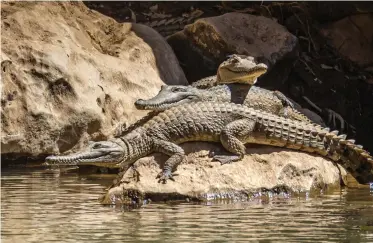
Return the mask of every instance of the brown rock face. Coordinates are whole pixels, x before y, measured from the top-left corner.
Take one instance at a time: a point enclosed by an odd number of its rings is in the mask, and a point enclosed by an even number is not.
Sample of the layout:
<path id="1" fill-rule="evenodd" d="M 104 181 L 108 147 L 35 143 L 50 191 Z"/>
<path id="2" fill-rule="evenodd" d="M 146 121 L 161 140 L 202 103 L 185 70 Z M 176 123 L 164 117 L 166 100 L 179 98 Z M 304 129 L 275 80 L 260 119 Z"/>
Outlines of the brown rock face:
<path id="1" fill-rule="evenodd" d="M 2 84 L 1 111 L 1 138 L 2 154 L 30 155 L 35 156 L 42 154 L 58 153 L 78 148 L 88 140 L 106 139 L 118 123 L 131 123 L 142 116 L 144 112 L 137 111 L 133 104 L 138 97 L 145 98 L 155 95 L 162 84 L 188 84 L 172 50 L 161 36 L 149 27 L 130 24 L 120 24 L 111 19 L 89 9 L 79 2 L 16 2 L 2 4 L 2 17 L 1 21 L 2 33 L 1 60 Z"/>
<path id="2" fill-rule="evenodd" d="M 367 68 L 367 70 L 373 70 L 373 14 L 360 14 L 347 17 L 333 23 L 326 25 L 321 31 L 322 34 L 330 40 L 332 46 L 343 56 L 349 59 L 359 65 L 360 67 Z"/>
<path id="3" fill-rule="evenodd" d="M 247 199 L 250 194 L 260 191 L 291 191 L 298 192 L 313 189 L 325 189 L 333 185 L 339 187 L 341 179 L 346 180 L 346 172 L 342 167 L 336 166 L 331 162 L 318 156 L 276 148 L 263 146 L 256 146 L 247 149 L 247 154 L 242 161 L 221 166 L 219 162 L 212 162 L 208 155 L 209 151 L 220 153 L 221 147 L 212 144 L 202 143 L 187 143 L 182 146 L 188 154 L 188 160 L 179 166 L 176 172 L 175 181 L 169 181 L 165 184 L 158 183 L 155 178 L 167 157 L 158 154 L 140 159 L 135 164 L 135 168 L 127 171 L 116 185 L 109 190 L 103 198 L 102 203 L 107 204 L 125 204 L 137 200 L 141 200 L 149 198 L 154 201 L 171 200 L 187 198 L 203 200 L 220 199 Z"/>
<path id="4" fill-rule="evenodd" d="M 297 38 L 287 31 L 285 27 L 266 17 L 237 13 L 228 13 L 220 16 L 200 19 L 193 24 L 186 26 L 183 31 L 177 33 L 169 37 L 168 41 L 173 48 L 180 61 L 185 64 L 184 70 L 189 81 L 204 77 L 213 74 L 216 70 L 218 66 L 228 55 L 237 53 L 254 56 L 271 67 L 277 62 L 296 53 L 297 42 Z"/>

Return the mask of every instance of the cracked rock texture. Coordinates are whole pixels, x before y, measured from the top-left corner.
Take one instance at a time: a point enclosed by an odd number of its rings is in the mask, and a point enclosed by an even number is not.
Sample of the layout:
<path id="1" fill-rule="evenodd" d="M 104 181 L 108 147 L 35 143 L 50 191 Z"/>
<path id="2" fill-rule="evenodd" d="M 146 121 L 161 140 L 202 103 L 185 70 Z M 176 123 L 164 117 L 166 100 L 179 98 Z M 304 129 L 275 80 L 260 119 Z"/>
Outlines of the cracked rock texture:
<path id="1" fill-rule="evenodd" d="M 341 167 L 319 156 L 277 148 L 264 146 L 253 146 L 247 149 L 247 154 L 242 161 L 224 165 L 217 162 L 212 162 L 208 155 L 210 151 L 221 154 L 225 149 L 217 145 L 199 142 L 200 143 L 186 143 L 182 146 L 188 154 L 187 161 L 181 164 L 176 171 L 175 181 L 169 181 L 165 184 L 158 183 L 156 176 L 167 157 L 163 155 L 157 154 L 140 159 L 135 163 L 135 167 L 128 170 L 106 194 L 102 199 L 102 204 L 126 204 L 137 200 L 150 199 L 154 201 L 171 200 L 187 198 L 205 200 L 228 198 L 233 199 L 244 199 L 257 191 L 292 192 L 326 189 L 332 187 L 340 187 L 341 181 L 346 181 L 346 171 Z"/>
<path id="2" fill-rule="evenodd" d="M 139 24 L 120 23 L 95 11 L 90 10 L 81 2 L 8 2 L 2 4 L 1 29 L 2 27 L 1 54 L 2 89 L 1 108 L 1 155 L 30 156 L 64 152 L 78 149 L 89 140 L 105 140 L 119 123 L 131 123 L 143 116 L 145 112 L 136 110 L 133 103 L 137 98 L 148 98 L 155 95 L 163 84 L 187 84 L 186 79 L 172 50 L 163 37 L 150 28 Z"/>

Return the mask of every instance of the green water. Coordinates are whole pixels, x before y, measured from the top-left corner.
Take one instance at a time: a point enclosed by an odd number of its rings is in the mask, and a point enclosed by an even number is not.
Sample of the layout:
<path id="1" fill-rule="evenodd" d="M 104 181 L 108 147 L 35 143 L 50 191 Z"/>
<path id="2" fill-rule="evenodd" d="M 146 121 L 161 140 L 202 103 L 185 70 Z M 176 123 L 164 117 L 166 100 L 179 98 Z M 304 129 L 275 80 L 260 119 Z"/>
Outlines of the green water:
<path id="1" fill-rule="evenodd" d="M 3 243 L 8 242 L 236 242 L 240 241 L 247 242 L 373 242 L 373 192 L 366 188 L 356 189 L 346 189 L 328 194 L 322 194 L 315 197 L 304 196 L 300 197 L 285 195 L 276 196 L 265 199 L 254 199 L 248 202 L 197 204 L 179 204 L 175 205 L 149 204 L 137 209 L 130 210 L 117 207 L 101 206 L 96 199 L 102 195 L 112 179 L 104 176 L 83 174 L 72 171 L 66 172 L 34 168 L 36 169 L 3 169 L 1 177 L 1 238 Z"/>

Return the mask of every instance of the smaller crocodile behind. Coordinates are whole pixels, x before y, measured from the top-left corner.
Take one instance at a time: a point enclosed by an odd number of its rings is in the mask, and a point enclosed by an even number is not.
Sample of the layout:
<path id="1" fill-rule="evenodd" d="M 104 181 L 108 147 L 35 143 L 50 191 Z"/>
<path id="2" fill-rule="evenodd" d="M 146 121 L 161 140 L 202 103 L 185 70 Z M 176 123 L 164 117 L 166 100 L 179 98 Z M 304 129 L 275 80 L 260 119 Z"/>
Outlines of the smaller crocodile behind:
<path id="1" fill-rule="evenodd" d="M 221 63 L 218 68 L 216 75 L 211 76 L 204 78 L 192 83 L 192 86 L 202 89 L 207 88 L 221 84 L 228 84 L 233 83 L 242 84 L 253 85 L 257 82 L 257 78 L 263 74 L 267 72 L 268 67 L 263 63 L 258 63 L 254 57 L 250 56 L 234 54 L 229 56 L 228 55 L 228 59 Z"/>
<path id="2" fill-rule="evenodd" d="M 170 156 L 158 176 L 159 180 L 165 183 L 168 179 L 172 179 L 172 171 L 176 170 L 178 165 L 186 159 L 185 151 L 178 144 L 190 141 L 220 142 L 233 155 L 215 155 L 214 158 L 223 164 L 241 160 L 246 152 L 244 143 L 259 144 L 281 147 L 312 153 L 316 153 L 339 163 L 356 178 L 357 182 L 364 183 L 373 182 L 373 158 L 360 145 L 355 145 L 353 140 L 347 140 L 345 135 L 338 136 L 338 131 L 329 132 L 326 128 L 317 127 L 311 124 L 287 119 L 262 111 L 252 109 L 245 106 L 231 103 L 211 102 L 197 102 L 173 107 L 158 114 L 142 125 L 130 131 L 124 136 L 107 141 L 93 142 L 85 151 L 65 156 L 50 156 L 46 158 L 46 164 L 69 165 L 93 165 L 111 167 L 127 168 L 137 160 L 153 152 L 160 152 Z"/>
<path id="3" fill-rule="evenodd" d="M 171 85 L 170 86 L 166 85 L 162 86 L 160 92 L 153 98 L 146 100 L 140 99 L 135 102 L 136 109 L 147 110 L 160 111 L 183 104 L 201 101 L 231 102 L 244 105 L 261 111 L 265 111 L 271 113 L 291 119 L 310 123 L 314 123 L 304 115 L 293 108 L 290 102 L 284 101 L 276 92 L 267 90 L 259 87 L 237 84 L 230 84 L 226 85 L 220 85 L 207 89 L 199 89 L 191 86 Z"/>
<path id="4" fill-rule="evenodd" d="M 160 111 L 182 104 L 200 101 L 216 101 L 231 102 L 245 105 L 252 108 L 268 112 L 291 119 L 312 123 L 307 117 L 295 109 L 291 101 L 284 95 L 280 92 L 267 90 L 259 87 L 253 86 L 259 77 L 267 71 L 267 66 L 262 63 L 257 63 L 253 57 L 235 54 L 230 56 L 227 60 L 220 64 L 216 75 L 198 81 L 189 86 L 163 86 L 158 94 L 153 98 L 146 100 L 140 99 L 135 102 L 137 109 Z"/>
<path id="5" fill-rule="evenodd" d="M 256 87 L 254 87 L 250 90 L 252 84 L 256 82 L 258 77 L 265 73 L 267 69 L 266 65 L 262 63 L 257 63 L 253 57 L 249 56 L 233 54 L 227 60 L 220 64 L 216 75 L 202 79 L 194 83 L 190 86 L 163 86 L 158 95 L 151 99 L 147 100 L 139 100 L 134 103 L 138 109 L 154 110 L 145 117 L 126 128 L 121 124 L 115 129 L 114 136 L 119 137 L 125 134 L 134 127 L 141 125 L 146 121 L 161 111 L 174 106 L 185 103 L 201 101 L 223 101 L 244 104 L 250 107 L 261 109 L 275 114 L 288 116 L 297 120 L 307 121 L 311 122 L 308 118 L 295 110 L 291 101 L 286 98 L 282 93 L 274 91 L 270 91 Z M 238 83 L 228 86 L 219 86 L 219 84 L 228 84 L 230 83 Z M 213 88 L 205 92 L 201 89 L 212 88 Z"/>

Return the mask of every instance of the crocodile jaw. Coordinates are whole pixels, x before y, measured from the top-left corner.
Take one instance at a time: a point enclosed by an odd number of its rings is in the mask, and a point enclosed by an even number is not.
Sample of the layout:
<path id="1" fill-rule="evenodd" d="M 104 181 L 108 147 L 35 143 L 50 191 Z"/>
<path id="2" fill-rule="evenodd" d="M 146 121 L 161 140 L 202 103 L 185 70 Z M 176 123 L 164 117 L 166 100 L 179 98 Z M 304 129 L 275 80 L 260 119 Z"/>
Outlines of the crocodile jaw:
<path id="1" fill-rule="evenodd" d="M 239 55 L 235 54 L 231 56 L 230 55 L 229 59 L 220 64 L 217 74 L 218 81 L 225 84 L 232 83 L 241 83 L 251 85 L 255 84 L 258 77 L 267 72 L 268 67 L 263 63 L 257 63 L 253 57 L 249 56 Z"/>
<path id="2" fill-rule="evenodd" d="M 124 160 L 124 152 L 122 147 L 116 143 L 109 141 L 92 142 L 85 151 L 76 153 L 70 155 L 58 156 L 47 156 L 45 163 L 47 165 L 92 165 L 104 167 L 119 167 L 120 163 Z"/>
<path id="3" fill-rule="evenodd" d="M 169 85 L 164 85 L 156 96 L 150 99 L 146 100 L 140 99 L 135 102 L 136 108 L 140 110 L 149 110 L 162 111 L 172 107 L 180 105 L 186 103 L 194 102 L 202 100 L 202 98 L 198 96 L 201 91 L 197 92 L 198 90 L 195 88 L 187 86 L 175 85 L 167 86 Z"/>

